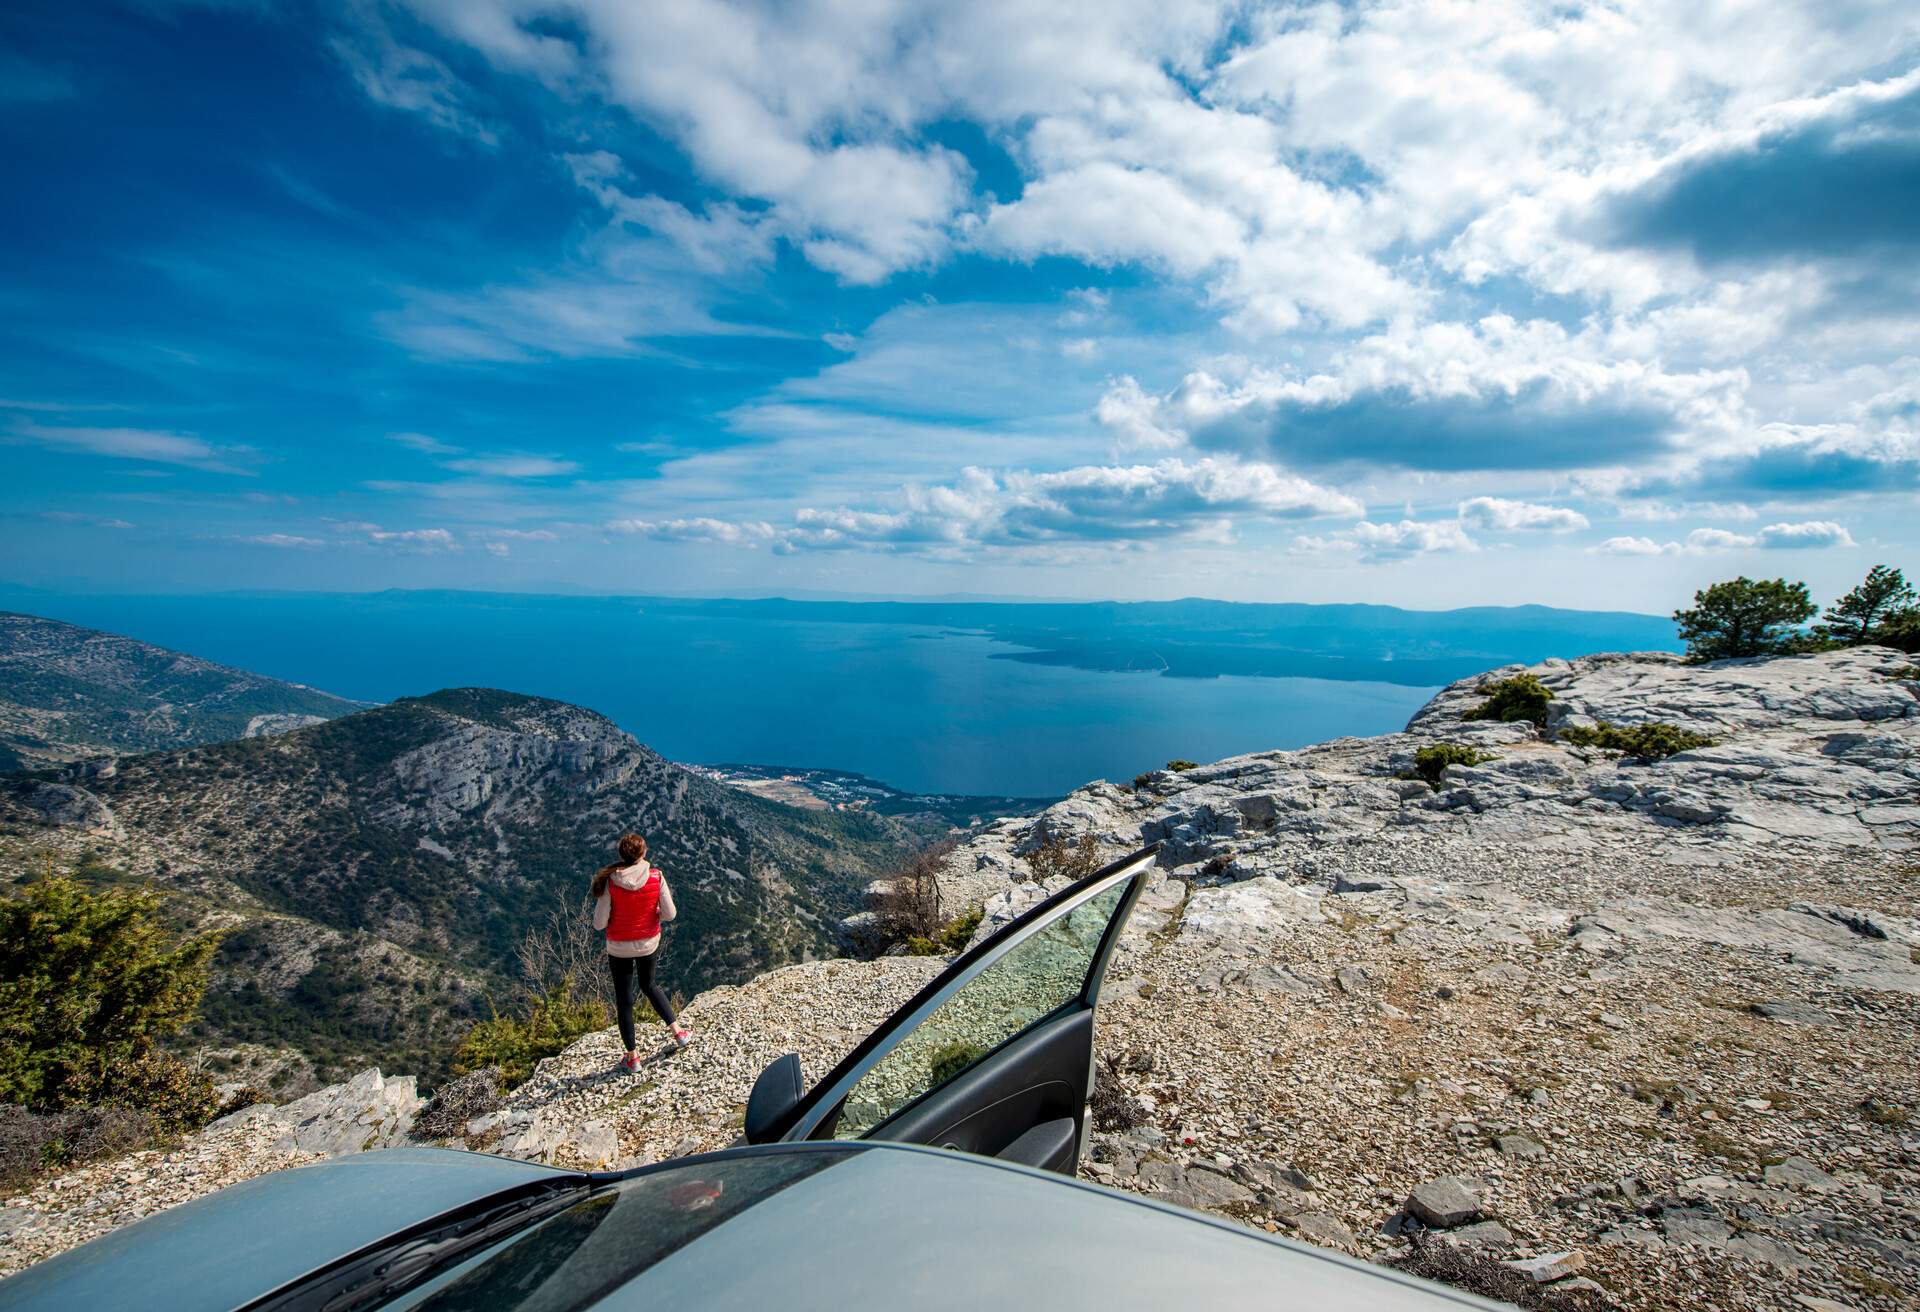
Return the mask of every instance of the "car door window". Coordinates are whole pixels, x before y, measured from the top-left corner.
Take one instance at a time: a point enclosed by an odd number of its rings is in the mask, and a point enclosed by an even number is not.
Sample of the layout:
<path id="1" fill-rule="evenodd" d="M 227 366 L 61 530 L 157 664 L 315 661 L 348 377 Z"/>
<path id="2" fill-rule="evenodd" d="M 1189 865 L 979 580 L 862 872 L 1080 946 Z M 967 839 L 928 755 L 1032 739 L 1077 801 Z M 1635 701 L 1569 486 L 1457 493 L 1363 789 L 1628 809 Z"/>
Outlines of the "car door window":
<path id="1" fill-rule="evenodd" d="M 968 1070 L 997 1049 L 1079 999 L 1108 928 L 1131 887 L 1124 880 L 1060 916 L 980 970 L 864 1074 L 848 1093 L 832 1136 L 843 1139 L 862 1137 L 922 1096 Z"/>

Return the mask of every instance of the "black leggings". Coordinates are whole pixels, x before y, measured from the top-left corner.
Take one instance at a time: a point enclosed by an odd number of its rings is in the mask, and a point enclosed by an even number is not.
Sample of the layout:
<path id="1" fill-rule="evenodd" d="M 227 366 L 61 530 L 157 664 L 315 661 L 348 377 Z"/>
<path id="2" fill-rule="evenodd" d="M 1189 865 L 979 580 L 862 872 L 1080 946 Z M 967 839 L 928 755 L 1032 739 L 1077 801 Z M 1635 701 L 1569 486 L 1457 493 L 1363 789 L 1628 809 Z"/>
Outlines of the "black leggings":
<path id="1" fill-rule="evenodd" d="M 669 1001 L 656 982 L 654 975 L 657 952 L 635 958 L 608 956 L 614 987 L 619 1030 L 625 1047 L 630 1052 L 635 1049 L 634 988 L 636 974 L 640 989 L 661 1019 L 670 1026 L 674 1023 L 675 1014 Z"/>

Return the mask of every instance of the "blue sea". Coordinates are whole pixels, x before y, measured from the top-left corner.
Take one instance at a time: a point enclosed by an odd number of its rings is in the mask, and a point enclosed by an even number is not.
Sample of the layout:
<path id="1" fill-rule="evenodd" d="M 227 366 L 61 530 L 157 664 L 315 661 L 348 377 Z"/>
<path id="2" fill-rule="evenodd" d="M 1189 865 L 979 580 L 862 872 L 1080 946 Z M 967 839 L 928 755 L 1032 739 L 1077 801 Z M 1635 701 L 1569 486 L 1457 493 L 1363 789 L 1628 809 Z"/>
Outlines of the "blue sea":
<path id="1" fill-rule="evenodd" d="M 555 698 L 599 710 L 666 757 L 683 762 L 803 765 L 857 771 L 905 791 L 1050 796 L 1099 778 L 1124 779 L 1177 757 L 1198 760 L 1399 728 L 1435 689 L 1367 681 L 1229 676 L 1186 679 L 992 659 L 1010 648 L 979 633 L 908 624 L 746 617 L 630 604 L 582 604 L 581 599 L 442 594 L 97 597 L 6 595 L 5 606 L 110 631 L 359 700 L 384 701 L 452 686 L 490 686 Z"/>

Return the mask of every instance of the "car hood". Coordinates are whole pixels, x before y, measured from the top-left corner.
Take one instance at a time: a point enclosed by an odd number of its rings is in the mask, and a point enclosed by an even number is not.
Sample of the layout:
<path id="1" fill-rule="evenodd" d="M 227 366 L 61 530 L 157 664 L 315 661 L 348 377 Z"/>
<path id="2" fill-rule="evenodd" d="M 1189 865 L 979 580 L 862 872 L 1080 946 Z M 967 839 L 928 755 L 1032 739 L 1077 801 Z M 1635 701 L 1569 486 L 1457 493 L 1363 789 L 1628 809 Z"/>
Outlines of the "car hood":
<path id="1" fill-rule="evenodd" d="M 576 1178 L 585 1186 L 589 1177 L 529 1163 L 468 1152 L 420 1148 L 367 1152 L 264 1175 L 156 1214 L 0 1281 L 0 1310 L 138 1307 L 163 1312 L 226 1312 L 402 1230 L 528 1183 Z"/>

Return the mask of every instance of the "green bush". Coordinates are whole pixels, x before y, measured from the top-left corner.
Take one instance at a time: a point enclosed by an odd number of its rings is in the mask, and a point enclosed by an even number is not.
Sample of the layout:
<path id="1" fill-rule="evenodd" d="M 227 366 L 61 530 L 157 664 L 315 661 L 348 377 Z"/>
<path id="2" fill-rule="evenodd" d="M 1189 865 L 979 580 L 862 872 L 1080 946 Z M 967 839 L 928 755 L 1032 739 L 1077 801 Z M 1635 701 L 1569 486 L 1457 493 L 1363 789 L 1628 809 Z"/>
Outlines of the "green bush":
<path id="1" fill-rule="evenodd" d="M 1693 663 L 1776 654 L 1792 650 L 1802 636 L 1798 629 L 1817 612 L 1805 585 L 1780 579 L 1755 581 L 1742 576 L 1696 592 L 1694 606 L 1673 612 L 1680 638 L 1687 643 L 1687 658 Z"/>
<path id="2" fill-rule="evenodd" d="M 959 1074 L 987 1054 L 988 1049 L 971 1041 L 959 1040 L 943 1044 L 933 1050 L 929 1060 L 929 1071 L 931 1086 L 937 1086 Z"/>
<path id="3" fill-rule="evenodd" d="M 1420 779 L 1438 789 L 1445 769 L 1451 765 L 1472 766 L 1482 764 L 1498 758 L 1464 745 L 1444 742 L 1418 749 L 1415 754 L 1415 769 L 1402 777 Z"/>
<path id="4" fill-rule="evenodd" d="M 198 1010 L 218 933 L 180 941 L 156 918 L 157 898 L 147 890 L 111 889 L 92 894 L 68 877 L 36 880 L 20 897 L 0 900 L 0 1101 L 45 1111 L 89 1102 L 140 1108 L 151 1104 L 161 1130 L 186 1129 L 213 1111 L 212 1091 L 205 1079 L 155 1049 L 158 1041 L 181 1030 Z"/>
<path id="5" fill-rule="evenodd" d="M 1872 631 L 1871 640 L 1876 645 L 1887 646 L 1911 654 L 1920 654 L 1920 608 L 1910 608 L 1889 616 Z"/>
<path id="6" fill-rule="evenodd" d="M 1480 688 L 1487 695 L 1487 700 L 1464 714 L 1463 719 L 1509 722 L 1529 722 L 1541 727 L 1545 726 L 1549 704 L 1554 696 L 1533 674 L 1521 674 Z"/>
<path id="7" fill-rule="evenodd" d="M 1660 760 L 1677 753 L 1715 745 L 1716 740 L 1669 723 L 1658 722 L 1622 727 L 1602 722 L 1593 727 L 1565 726 L 1558 733 L 1560 740 L 1578 745 L 1622 752 L 1628 756 L 1648 760 Z"/>
<path id="8" fill-rule="evenodd" d="M 1175 772 L 1184 772 L 1197 768 L 1198 763 L 1182 758 L 1177 758 L 1167 762 L 1165 769 Z"/>
<path id="9" fill-rule="evenodd" d="M 906 954 L 914 956 L 945 956 L 957 953 L 964 949 L 984 917 L 984 909 L 974 909 L 952 920 L 932 935 L 911 935 L 904 942 Z"/>
<path id="10" fill-rule="evenodd" d="M 570 980 L 528 1000 L 522 1015 L 498 1015 L 472 1026 L 456 1053 L 453 1069 L 457 1076 L 492 1067 L 499 1068 L 501 1088 L 510 1089 L 530 1078 L 536 1063 L 559 1053 L 581 1036 L 609 1027 L 611 1022 L 605 1006 L 598 998 L 574 999 Z"/>

